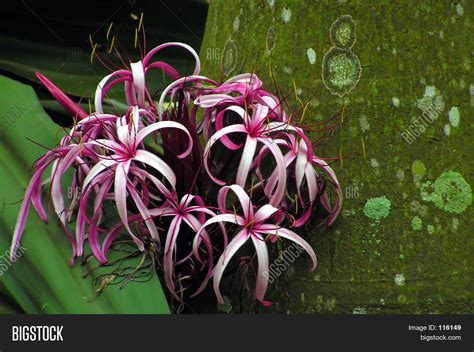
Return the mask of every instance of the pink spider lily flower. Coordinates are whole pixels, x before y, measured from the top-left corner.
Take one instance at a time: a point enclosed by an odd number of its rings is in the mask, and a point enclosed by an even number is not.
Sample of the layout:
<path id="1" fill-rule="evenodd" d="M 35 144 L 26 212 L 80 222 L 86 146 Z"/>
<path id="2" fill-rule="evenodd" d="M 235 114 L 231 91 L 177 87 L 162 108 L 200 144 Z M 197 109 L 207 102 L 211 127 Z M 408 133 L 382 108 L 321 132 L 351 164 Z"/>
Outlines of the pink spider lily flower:
<path id="1" fill-rule="evenodd" d="M 285 168 L 287 169 L 288 181 L 290 180 L 290 177 L 294 177 L 295 181 L 294 185 L 297 193 L 297 199 L 291 199 L 290 202 L 298 202 L 301 208 L 307 208 L 302 216 L 294 221 L 293 227 L 299 227 L 306 223 L 312 210 L 312 204 L 316 199 L 318 192 L 318 175 L 312 166 L 307 160 L 307 148 L 303 139 L 299 142 L 294 135 L 288 133 L 281 138 L 275 139 L 275 143 L 282 149 L 289 149 L 284 156 Z M 256 174 L 260 181 L 255 187 L 263 185 L 264 192 L 268 198 L 275 187 L 278 181 L 278 170 L 275 169 L 267 180 L 263 177 L 261 164 L 268 151 L 267 147 L 263 147 L 254 161 L 253 165 L 256 169 Z M 309 207 L 306 207 L 301 191 L 304 179 L 306 179 L 306 186 L 308 194 L 308 199 Z"/>
<path id="2" fill-rule="evenodd" d="M 73 129 L 71 133 L 62 139 L 61 146 L 49 152 L 36 163 L 36 171 L 27 189 L 15 227 L 11 250 L 12 256 L 16 251 L 22 235 L 31 201 L 43 221 L 47 220 L 46 213 L 41 203 L 41 177 L 48 167 L 52 164 L 51 183 L 51 196 L 54 209 L 60 221 L 61 226 L 70 239 L 73 247 L 73 256 L 82 256 L 83 250 L 85 223 L 91 223 L 86 214 L 87 201 L 93 189 L 98 195 L 94 208 L 94 216 L 89 237 L 92 243 L 92 250 L 101 262 L 105 262 L 105 258 L 100 253 L 94 236 L 104 200 L 113 184 L 114 186 L 114 197 L 117 207 L 118 214 L 141 250 L 144 245 L 131 230 L 128 225 L 126 199 L 128 191 L 146 222 L 153 239 L 158 240 L 157 228 L 150 219 L 146 208 L 127 176 L 138 175 L 149 179 L 164 196 L 171 194 L 176 184 L 176 179 L 173 171 L 162 159 L 141 147 L 143 141 L 148 135 L 161 129 L 170 128 L 181 130 L 188 136 L 188 148 L 178 157 L 185 158 L 191 151 L 193 142 L 186 128 L 177 122 L 165 121 L 156 123 L 140 128 L 139 118 L 142 113 L 136 106 L 129 115 L 130 121 L 109 115 L 90 116 L 80 122 Z M 68 215 L 72 210 L 72 203 L 68 208 L 65 204 L 61 184 L 61 178 L 70 167 L 76 167 L 77 179 L 81 179 L 83 192 L 78 200 L 74 194 L 73 203 L 80 203 L 76 224 L 76 239 L 72 236 L 66 226 Z M 83 135 L 84 127 L 90 124 L 104 129 L 104 121 L 110 124 L 105 128 L 111 139 L 98 139 L 88 134 Z M 147 165 L 162 174 L 171 186 L 171 191 L 158 179 L 149 173 L 139 174 L 135 165 Z M 83 138 L 79 144 L 75 140 L 79 135 Z M 115 133 L 109 129 L 115 125 Z M 99 150 L 107 150 L 104 156 Z"/>
<path id="3" fill-rule="evenodd" d="M 285 166 L 288 171 L 288 175 L 293 175 L 295 179 L 295 184 L 297 195 L 297 201 L 302 209 L 306 209 L 302 215 L 294 221 L 293 227 L 299 227 L 303 225 L 308 221 L 312 211 L 312 206 L 318 194 L 318 188 L 319 177 L 312 163 L 308 159 L 308 149 L 305 140 L 299 140 L 293 135 L 287 134 L 282 138 L 276 139 L 275 142 L 282 148 L 289 149 L 284 156 Z M 263 191 L 268 195 L 275 186 L 278 181 L 278 174 L 275 169 L 267 181 Z M 263 158 L 268 152 L 267 148 L 262 148 L 258 156 L 255 161 L 257 165 L 257 169 L 256 173 L 261 181 L 263 179 L 261 168 L 261 162 Z M 306 206 L 301 190 L 303 185 L 303 180 L 306 180 L 306 186 L 308 195 L 307 200 L 309 206 Z"/>
<path id="4" fill-rule="evenodd" d="M 76 167 L 74 180 L 71 189 L 75 189 L 74 182 L 78 179 L 84 178 L 89 171 L 89 167 L 84 162 L 83 158 L 89 158 L 95 160 L 96 156 L 94 152 L 87 148 L 88 143 L 77 144 L 74 140 L 67 136 L 62 139 L 59 147 L 49 151 L 34 164 L 35 172 L 30 182 L 25 194 L 18 217 L 14 232 L 11 249 L 11 255 L 14 255 L 20 242 L 29 211 L 29 204 L 31 202 L 41 219 L 45 222 L 47 221 L 47 215 L 42 204 L 41 195 L 42 177 L 49 167 L 51 167 L 50 188 L 50 193 L 56 216 L 59 218 L 62 229 L 70 239 L 73 249 L 73 257 L 78 254 L 77 243 L 66 226 L 66 220 L 70 216 L 76 201 L 76 196 L 75 191 L 73 199 L 69 207 L 66 207 L 63 197 L 61 185 L 61 177 L 70 167 Z"/>
<path id="5" fill-rule="evenodd" d="M 208 78 L 204 76 L 198 75 L 191 75 L 180 78 L 173 82 L 164 89 L 160 97 L 158 105 L 158 113 L 160 121 L 163 117 L 164 110 L 164 102 L 168 95 L 171 95 L 172 99 L 176 94 L 176 93 L 183 90 L 186 84 L 194 83 L 194 84 L 198 85 L 204 82 L 205 83 L 216 85 L 217 84 L 215 81 Z M 190 93 L 185 91 L 184 93 L 187 93 L 185 103 L 188 104 L 190 100 Z M 172 106 L 174 104 L 169 104 Z M 173 99 L 170 100 L 173 101 Z"/>
<path id="6" fill-rule="evenodd" d="M 341 187 L 339 182 L 335 173 L 325 160 L 313 156 L 312 163 L 316 166 L 320 168 L 326 173 L 334 187 L 336 194 L 336 200 L 333 207 L 331 207 L 330 200 L 327 191 L 323 192 L 321 199 L 321 203 L 330 214 L 327 223 L 328 226 L 331 226 L 337 218 L 342 208 L 343 202 L 343 196 Z"/>
<path id="7" fill-rule="evenodd" d="M 42 204 L 41 196 L 42 176 L 48 168 L 50 166 L 60 158 L 64 158 L 74 146 L 69 146 L 67 147 L 60 147 L 48 152 L 48 153 L 37 161 L 34 167 L 35 171 L 26 190 L 20 209 L 14 231 L 10 252 L 11 257 L 14 258 L 22 236 L 29 211 L 30 203 L 33 205 L 41 219 L 46 222 L 48 218 L 45 210 Z M 76 256 L 76 244 L 74 238 L 64 227 L 73 247 L 73 256 Z"/>
<path id="8" fill-rule="evenodd" d="M 77 229 L 78 237 L 82 238 L 86 216 L 85 209 L 90 188 L 98 184 L 91 182 L 103 174 L 107 175 L 97 182 L 107 189 L 101 191 L 105 194 L 112 185 L 111 179 L 113 179 L 115 201 L 119 216 L 128 232 L 142 251 L 144 248 L 143 243 L 133 232 L 128 224 L 127 203 L 127 192 L 131 196 L 140 213 L 143 217 L 153 239 L 159 241 L 157 230 L 145 205 L 129 179 L 129 173 L 134 173 L 132 166 L 146 165 L 161 174 L 171 185 L 171 190 L 167 191 L 165 185 L 148 173 L 144 174 L 147 178 L 155 180 L 158 189 L 167 195 L 171 194 L 176 186 L 176 178 L 172 168 L 159 157 L 143 148 L 142 142 L 148 135 L 161 129 L 167 129 L 171 128 L 183 131 L 188 136 L 188 147 L 178 158 L 184 158 L 191 153 L 193 142 L 188 130 L 181 124 L 173 121 L 161 121 L 139 129 L 140 111 L 136 105 L 129 116 L 129 121 L 124 118 L 117 118 L 116 140 L 97 139 L 94 144 L 109 151 L 105 156 L 99 156 L 100 160 L 92 167 L 84 181 L 83 187 L 85 195 L 81 200 L 81 212 L 77 222 Z M 101 257 L 97 246 L 93 246 L 100 262 L 105 262 L 105 258 Z"/>
<path id="9" fill-rule="evenodd" d="M 261 80 L 254 74 L 245 73 L 231 78 L 220 85 L 216 84 L 216 88 L 203 88 L 200 93 L 201 95 L 196 98 L 194 102 L 203 108 L 209 108 L 217 106 L 223 103 L 241 105 L 245 101 L 248 96 L 252 96 L 254 92 L 258 91 L 262 86 Z M 233 93 L 239 94 L 233 97 Z"/>
<path id="10" fill-rule="evenodd" d="M 212 127 L 217 114 L 224 109 L 231 106 L 239 106 L 243 108 L 251 107 L 255 104 L 260 104 L 269 108 L 268 117 L 270 120 L 286 122 L 287 118 L 281 106 L 279 99 L 270 93 L 261 88 L 262 84 L 261 80 L 254 74 L 247 73 L 233 77 L 214 88 L 203 87 L 197 90 L 197 97 L 194 101 L 194 104 L 199 106 L 204 109 L 204 118 L 201 125 L 206 142 L 210 135 L 215 131 Z"/>
<path id="11" fill-rule="evenodd" d="M 120 83 L 124 83 L 124 89 L 126 100 L 129 105 L 136 105 L 142 108 L 147 108 L 146 103 L 147 98 L 150 106 L 153 106 L 153 101 L 146 85 L 146 76 L 149 71 L 153 69 L 160 69 L 174 80 L 176 80 L 180 77 L 178 72 L 170 65 L 161 61 L 150 63 L 153 56 L 163 49 L 170 47 L 182 47 L 191 53 L 196 61 L 195 65 L 194 74 L 197 75 L 200 70 L 200 62 L 199 57 L 193 48 L 186 44 L 177 42 L 172 42 L 159 45 L 146 54 L 143 60 L 130 64 L 130 69 L 124 69 L 113 72 L 102 79 L 99 83 L 95 93 L 95 109 L 99 114 L 103 113 L 103 107 L 102 102 L 108 91 L 114 86 Z"/>
<path id="12" fill-rule="evenodd" d="M 246 105 L 258 104 L 263 105 L 268 107 L 270 112 L 270 116 L 271 120 L 286 121 L 286 115 L 283 117 L 280 101 L 274 95 L 262 89 L 262 82 L 256 74 L 244 73 L 231 78 L 215 88 L 207 88 L 203 87 L 199 92 L 200 95 L 195 99 L 194 103 L 205 109 L 217 107 L 226 107 L 230 105 L 237 105 L 243 107 Z"/>
<path id="13" fill-rule="evenodd" d="M 212 146 L 219 140 L 229 149 L 233 151 L 241 149 L 242 145 L 237 145 L 230 140 L 227 135 L 233 133 L 243 133 L 246 137 L 241 158 L 236 177 L 236 183 L 244 188 L 248 177 L 251 165 L 253 161 L 259 144 L 263 145 L 268 149 L 275 159 L 278 178 L 278 182 L 275 190 L 270 199 L 270 204 L 276 206 L 280 203 L 284 195 L 286 184 L 286 169 L 284 159 L 281 151 L 270 135 L 278 130 L 284 130 L 286 125 L 281 123 L 267 123 L 268 107 L 260 105 L 256 105 L 251 116 L 243 109 L 237 106 L 232 106 L 222 111 L 219 115 L 223 114 L 228 111 L 232 111 L 238 114 L 243 120 L 243 124 L 234 124 L 221 128 L 221 116 L 216 117 L 217 132 L 210 139 L 206 146 L 204 153 L 204 166 L 210 178 L 219 185 L 223 185 L 226 183 L 214 176 L 210 170 L 209 161 L 209 157 Z"/>
<path id="14" fill-rule="evenodd" d="M 223 186 L 218 195 L 218 199 L 219 207 L 222 213 L 206 221 L 203 225 L 201 231 L 211 224 L 227 222 L 238 225 L 240 229 L 233 239 L 231 240 L 219 259 L 214 269 L 213 284 L 214 288 L 219 304 L 223 304 L 224 301 L 219 288 L 223 274 L 230 261 L 237 251 L 250 239 L 255 247 L 258 263 L 256 289 L 256 297 L 260 302 L 265 303 L 264 298 L 268 285 L 269 257 L 265 237 L 269 235 L 287 239 L 301 246 L 310 255 L 312 262 L 311 271 L 315 270 L 317 263 L 316 256 L 311 246 L 297 234 L 292 231 L 269 222 L 269 221 L 279 210 L 270 204 L 266 204 L 262 206 L 255 212 L 254 206 L 246 192 L 239 185 Z M 225 207 L 229 190 L 232 190 L 238 198 L 242 212 L 242 216 L 228 212 Z"/>
<path id="15" fill-rule="evenodd" d="M 212 276 L 213 262 L 213 248 L 211 243 L 211 239 L 205 230 L 199 231 L 206 220 L 206 216 L 216 217 L 217 215 L 211 210 L 206 207 L 201 197 L 188 194 L 183 196 L 179 203 L 173 200 L 169 199 L 160 207 L 149 211 L 152 216 L 165 217 L 172 217 L 166 237 L 164 252 L 164 274 L 166 284 L 172 294 L 177 300 L 181 300 L 176 291 L 175 284 L 173 278 L 177 252 L 177 241 L 183 224 L 187 224 L 188 226 L 195 235 L 199 232 L 199 236 L 195 236 L 192 240 L 193 244 L 193 251 L 197 259 L 201 261 L 199 253 L 200 243 L 204 242 L 208 258 L 207 263 L 208 270 L 205 278 L 196 292 L 190 296 L 193 297 L 200 293 L 206 287 L 210 277 Z M 224 226 L 220 224 L 224 239 L 224 245 L 227 245 L 227 236 Z M 192 253 L 184 258 L 187 259 Z M 190 204 L 195 203 L 195 205 Z"/>

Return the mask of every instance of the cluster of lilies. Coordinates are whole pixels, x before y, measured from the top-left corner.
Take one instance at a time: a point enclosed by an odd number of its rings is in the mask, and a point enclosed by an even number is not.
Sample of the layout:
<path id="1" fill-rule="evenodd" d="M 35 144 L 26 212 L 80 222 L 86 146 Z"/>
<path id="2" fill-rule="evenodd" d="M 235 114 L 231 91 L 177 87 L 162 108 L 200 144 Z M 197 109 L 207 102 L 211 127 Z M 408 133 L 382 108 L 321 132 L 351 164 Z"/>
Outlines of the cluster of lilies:
<path id="1" fill-rule="evenodd" d="M 37 73 L 38 78 L 64 108 L 75 115 L 76 122 L 61 139 L 59 145 L 48 151 L 34 164 L 34 173 L 26 190 L 14 232 L 11 251 L 13 257 L 19 245 L 31 204 L 44 222 L 48 217 L 42 201 L 43 187 L 48 184 L 52 208 L 71 244 L 74 258 L 84 256 L 86 243 L 95 258 L 102 264 L 107 264 L 109 250 L 120 235 L 129 235 L 140 251 L 146 251 L 151 242 L 161 248 L 164 278 L 171 295 L 181 301 L 184 293 L 176 267 L 189 262 L 200 275 L 200 280 L 191 296 L 195 296 L 204 290 L 211 279 L 219 304 L 224 303 L 219 287 L 225 270 L 241 247 L 254 248 L 257 262 L 255 296 L 262 304 L 269 304 L 264 299 L 268 284 L 269 248 L 282 239 L 294 242 L 307 252 L 312 261 L 311 270 L 316 268 L 316 256 L 311 246 L 293 230 L 308 223 L 316 209 L 316 202 L 328 212 L 327 224 L 332 225 L 343 206 L 341 189 L 335 174 L 326 161 L 315 155 L 312 143 L 305 133 L 285 112 L 279 99 L 262 88 L 262 81 L 254 74 L 240 74 L 221 83 L 200 75 L 200 58 L 190 46 L 180 43 L 167 43 L 154 48 L 139 61 L 130 64 L 130 68 L 116 71 L 103 78 L 95 93 L 95 112 L 87 113 L 43 75 Z M 195 58 L 194 74 L 183 77 L 169 64 L 151 59 L 166 47 L 180 47 L 189 51 Z M 122 84 L 128 109 L 123 115 L 103 111 L 109 90 Z M 158 69 L 173 81 L 161 93 L 159 100 L 155 102 L 147 84 L 149 72 Z M 72 188 L 81 190 L 68 199 L 63 193 L 65 177 Z M 116 223 L 109 223 L 112 216 L 106 216 L 111 210 L 115 213 Z"/>

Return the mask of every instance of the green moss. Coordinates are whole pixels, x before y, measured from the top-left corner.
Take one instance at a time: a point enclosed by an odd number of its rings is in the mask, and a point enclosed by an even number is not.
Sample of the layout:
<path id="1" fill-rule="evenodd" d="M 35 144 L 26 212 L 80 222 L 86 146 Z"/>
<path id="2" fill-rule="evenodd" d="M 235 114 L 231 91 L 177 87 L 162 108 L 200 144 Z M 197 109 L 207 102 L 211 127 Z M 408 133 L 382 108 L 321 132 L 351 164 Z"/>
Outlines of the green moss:
<path id="1" fill-rule="evenodd" d="M 415 216 L 412 220 L 412 226 L 413 230 L 418 231 L 416 230 L 421 230 L 422 226 L 422 220 L 417 216 Z"/>
<path id="2" fill-rule="evenodd" d="M 427 225 L 427 230 L 430 235 L 432 235 L 434 233 L 435 229 L 436 228 L 432 225 Z"/>
<path id="3" fill-rule="evenodd" d="M 421 188 L 421 195 L 423 200 L 433 202 L 438 208 L 450 213 L 462 213 L 472 202 L 472 194 L 471 187 L 458 172 L 448 170 L 442 173 L 433 184 L 429 181 L 423 184 Z"/>
<path id="4" fill-rule="evenodd" d="M 351 15 L 343 15 L 336 20 L 332 25 L 330 31 L 330 37 L 331 41 L 334 46 L 339 48 L 348 49 L 352 48 L 356 41 L 356 25 Z"/>
<path id="5" fill-rule="evenodd" d="M 411 168 L 414 178 L 418 180 L 422 179 L 426 172 L 426 168 L 424 163 L 423 162 L 419 160 L 415 160 L 412 164 Z"/>
<path id="6" fill-rule="evenodd" d="M 360 78 L 361 72 L 361 65 L 359 59 L 355 54 L 348 50 L 337 48 L 331 48 L 325 55 L 323 59 L 323 66 L 322 75 L 325 86 L 334 94 L 342 96 L 350 92 L 357 84 Z"/>
<path id="7" fill-rule="evenodd" d="M 363 210 L 365 215 L 369 218 L 376 221 L 378 224 L 380 221 L 388 216 L 390 212 L 391 204 L 390 200 L 384 196 L 380 197 L 368 199 Z"/>

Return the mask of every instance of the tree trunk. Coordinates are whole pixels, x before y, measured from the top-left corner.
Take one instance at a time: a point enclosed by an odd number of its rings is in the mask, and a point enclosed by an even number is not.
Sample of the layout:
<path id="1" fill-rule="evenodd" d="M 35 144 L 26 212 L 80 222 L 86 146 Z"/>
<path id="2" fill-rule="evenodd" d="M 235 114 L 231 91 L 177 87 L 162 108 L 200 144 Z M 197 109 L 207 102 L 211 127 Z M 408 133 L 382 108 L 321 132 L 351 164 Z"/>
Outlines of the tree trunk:
<path id="1" fill-rule="evenodd" d="M 472 153 L 474 143 L 471 119 L 474 105 L 474 81 L 472 75 L 473 41 L 467 36 L 474 31 L 474 3 L 470 1 L 448 2 L 421 1 L 404 5 L 393 1 L 379 0 L 370 4 L 353 4 L 348 1 L 211 1 L 201 54 L 204 74 L 214 77 L 228 76 L 251 71 L 257 73 L 268 90 L 275 92 L 274 80 L 281 96 L 287 96 L 293 111 L 300 107 L 295 92 L 304 104 L 309 102 L 303 124 L 311 125 L 339 113 L 341 121 L 328 139 L 317 146 L 316 153 L 322 157 L 344 157 L 332 164 L 343 188 L 344 204 L 342 214 L 331 228 L 316 225 L 322 222 L 321 214 L 315 213 L 314 220 L 304 231 L 318 254 L 319 265 L 315 273 L 308 272 L 309 260 L 301 256 L 271 286 L 268 298 L 276 303 L 272 309 L 279 312 L 304 313 L 465 313 L 473 312 L 473 226 L 474 206 L 470 206 L 474 164 Z M 323 133 L 313 133 L 312 137 L 315 141 Z M 333 24 L 333 38 L 331 42 L 330 29 Z"/>

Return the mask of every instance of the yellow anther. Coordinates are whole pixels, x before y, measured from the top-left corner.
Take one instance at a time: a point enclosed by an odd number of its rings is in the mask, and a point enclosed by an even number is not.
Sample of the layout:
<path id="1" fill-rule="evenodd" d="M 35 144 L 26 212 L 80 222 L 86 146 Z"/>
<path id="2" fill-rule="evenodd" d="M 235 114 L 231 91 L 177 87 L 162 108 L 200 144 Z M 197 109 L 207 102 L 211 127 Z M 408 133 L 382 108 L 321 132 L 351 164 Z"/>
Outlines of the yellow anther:
<path id="1" fill-rule="evenodd" d="M 95 53 L 97 46 L 97 45 L 96 43 L 93 47 L 91 54 L 90 61 L 91 65 L 92 64 Z"/>
<path id="2" fill-rule="evenodd" d="M 111 22 L 109 26 L 107 32 L 106 37 L 107 41 L 109 38 L 110 32 L 112 28 L 113 24 L 113 22 Z"/>
<path id="3" fill-rule="evenodd" d="M 366 158 L 365 145 L 365 143 L 362 137 L 361 139 L 362 149 L 363 157 Z"/>
<path id="4" fill-rule="evenodd" d="M 141 28 L 143 21 L 143 14 L 144 16 L 143 11 L 140 16 L 139 24 L 138 29 L 139 32 L 141 29 Z"/>
<path id="5" fill-rule="evenodd" d="M 309 105 L 309 103 L 306 103 L 303 109 L 303 111 L 302 115 L 300 119 L 300 123 L 302 123 L 303 120 L 307 109 Z"/>
<path id="6" fill-rule="evenodd" d="M 108 52 L 110 54 L 112 51 L 115 41 L 115 35 L 112 39 L 111 45 Z"/>

